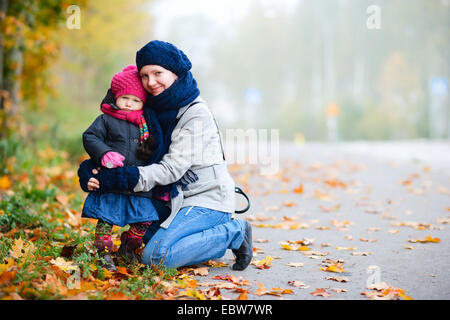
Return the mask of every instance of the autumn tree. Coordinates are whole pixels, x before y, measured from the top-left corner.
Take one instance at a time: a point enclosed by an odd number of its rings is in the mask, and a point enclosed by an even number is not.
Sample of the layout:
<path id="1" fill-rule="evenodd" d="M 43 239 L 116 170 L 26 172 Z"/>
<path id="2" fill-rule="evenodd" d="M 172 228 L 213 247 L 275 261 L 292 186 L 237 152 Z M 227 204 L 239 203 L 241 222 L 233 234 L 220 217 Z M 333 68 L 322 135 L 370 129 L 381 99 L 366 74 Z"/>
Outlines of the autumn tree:
<path id="1" fill-rule="evenodd" d="M 32 106 L 38 106 L 46 103 L 44 99 L 52 87 L 48 81 L 48 70 L 52 63 L 59 53 L 60 45 L 57 35 L 58 30 L 65 27 L 64 21 L 67 17 L 66 10 L 71 2 L 67 0 L 24 0 L 20 1 L 0 0 L 0 118 L 1 126 L 0 137 L 6 137 L 10 131 L 16 127 L 20 114 L 23 100 L 29 100 Z M 79 0 L 78 5 L 85 5 L 88 0 Z"/>
<path id="2" fill-rule="evenodd" d="M 58 88 L 60 93 L 79 107 L 91 105 L 94 101 L 97 106 L 100 100 L 104 95 L 113 75 L 128 64 L 134 64 L 136 51 L 146 43 L 152 39 L 153 22 L 148 6 L 150 2 L 146 0 L 108 0 L 106 6 L 104 1 L 92 1 L 81 11 L 82 23 L 80 30 L 70 30 L 66 28 L 59 33 L 59 37 L 62 43 L 62 52 L 52 72 L 59 83 Z"/>

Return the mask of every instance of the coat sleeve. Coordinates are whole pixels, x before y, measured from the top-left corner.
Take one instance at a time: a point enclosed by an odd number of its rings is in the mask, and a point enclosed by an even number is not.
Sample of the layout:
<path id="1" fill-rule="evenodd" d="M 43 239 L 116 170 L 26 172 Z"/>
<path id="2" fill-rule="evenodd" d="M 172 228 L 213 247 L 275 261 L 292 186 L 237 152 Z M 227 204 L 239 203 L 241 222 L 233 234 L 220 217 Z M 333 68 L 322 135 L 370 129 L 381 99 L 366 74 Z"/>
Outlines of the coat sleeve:
<path id="1" fill-rule="evenodd" d="M 83 145 L 86 151 L 93 160 L 100 164 L 101 164 L 101 160 L 104 155 L 105 154 L 110 151 L 113 151 L 113 149 L 105 143 L 106 138 L 107 134 L 107 129 L 103 115 L 99 115 L 95 120 L 90 126 L 83 134 Z"/>
<path id="2" fill-rule="evenodd" d="M 205 107 L 201 107 L 197 105 L 192 107 L 184 114 L 180 120 L 180 128 L 173 131 L 171 143 L 167 154 L 164 155 L 160 162 L 145 166 L 138 167 L 140 172 L 140 177 L 138 183 L 134 189 L 135 192 L 151 190 L 155 185 L 167 185 L 178 181 L 194 163 L 201 159 L 205 152 L 208 146 L 208 137 L 212 135 L 216 134 L 216 128 L 212 117 Z"/>

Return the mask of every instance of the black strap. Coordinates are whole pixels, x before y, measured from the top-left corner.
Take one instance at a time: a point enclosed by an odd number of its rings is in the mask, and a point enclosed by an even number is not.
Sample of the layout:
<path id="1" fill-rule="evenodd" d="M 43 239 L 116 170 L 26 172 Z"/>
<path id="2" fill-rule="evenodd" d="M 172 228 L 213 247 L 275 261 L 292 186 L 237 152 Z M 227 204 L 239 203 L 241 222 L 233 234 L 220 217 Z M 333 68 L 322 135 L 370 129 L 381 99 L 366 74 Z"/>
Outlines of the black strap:
<path id="1" fill-rule="evenodd" d="M 247 207 L 242 210 L 235 210 L 235 213 L 240 214 L 241 214 L 249 210 L 250 208 L 250 201 L 248 197 L 241 188 L 237 187 L 235 187 L 235 192 L 244 196 L 247 201 Z"/>
<path id="2" fill-rule="evenodd" d="M 249 198 L 245 193 L 240 187 L 235 187 L 235 193 L 242 194 L 240 195 L 244 196 L 247 201 L 247 207 L 242 210 L 235 210 L 235 213 L 240 214 L 241 214 L 249 210 L 250 208 L 250 202 Z M 218 132 L 221 149 L 222 151 L 223 159 L 225 162 L 225 155 L 221 137 L 219 128 L 217 123 L 214 117 L 211 112 L 211 114 L 216 125 L 217 131 Z M 200 101 L 195 101 L 188 106 L 185 111 L 186 112 L 189 108 L 198 103 L 200 103 Z M 180 118 L 176 120 L 178 122 L 181 117 L 180 115 Z"/>

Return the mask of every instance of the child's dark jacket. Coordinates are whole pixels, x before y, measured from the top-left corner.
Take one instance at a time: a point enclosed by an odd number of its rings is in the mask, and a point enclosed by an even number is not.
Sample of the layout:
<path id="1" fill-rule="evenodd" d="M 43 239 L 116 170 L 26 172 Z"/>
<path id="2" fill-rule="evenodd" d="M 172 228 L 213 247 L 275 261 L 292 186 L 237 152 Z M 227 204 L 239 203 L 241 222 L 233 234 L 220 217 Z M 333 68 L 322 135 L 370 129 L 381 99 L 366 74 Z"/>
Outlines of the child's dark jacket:
<path id="1" fill-rule="evenodd" d="M 144 161 L 137 158 L 137 151 L 140 141 L 139 127 L 128 121 L 118 119 L 106 114 L 99 115 L 88 129 L 83 134 L 83 144 L 85 149 L 89 156 L 101 166 L 101 161 L 103 157 L 107 152 L 112 151 L 120 153 L 125 157 L 124 166 L 140 166 L 149 165 Z M 123 226 L 130 223 L 158 220 L 158 216 L 153 204 L 152 192 L 137 192 L 119 190 L 109 193 L 91 192 L 85 200 L 82 217 L 100 219 L 115 225 Z M 102 166 L 101 170 L 109 170 Z"/>

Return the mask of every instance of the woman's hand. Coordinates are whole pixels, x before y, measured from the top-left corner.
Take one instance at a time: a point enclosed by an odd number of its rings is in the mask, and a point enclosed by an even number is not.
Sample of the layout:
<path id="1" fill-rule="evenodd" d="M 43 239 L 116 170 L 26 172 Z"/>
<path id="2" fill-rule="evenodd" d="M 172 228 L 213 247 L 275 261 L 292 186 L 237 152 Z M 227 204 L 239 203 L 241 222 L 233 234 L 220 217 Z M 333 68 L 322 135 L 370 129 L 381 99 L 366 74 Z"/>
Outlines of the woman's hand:
<path id="1" fill-rule="evenodd" d="M 133 190 L 139 179 L 139 171 L 137 167 L 120 167 L 112 169 L 101 169 L 93 160 L 89 159 L 82 162 L 78 171 L 79 180 L 81 188 L 86 192 L 96 191 L 103 192 L 109 192 L 113 190 Z"/>
<path id="2" fill-rule="evenodd" d="M 97 174 L 99 169 L 98 165 L 91 159 L 89 159 L 82 162 L 78 170 L 79 184 L 83 191 L 88 192 L 92 191 L 95 186 L 95 182 L 90 184 L 89 186 L 90 179 L 92 179 L 97 180 L 97 186 L 98 184 L 98 180 L 92 177 L 95 175 L 93 174 Z"/>

